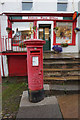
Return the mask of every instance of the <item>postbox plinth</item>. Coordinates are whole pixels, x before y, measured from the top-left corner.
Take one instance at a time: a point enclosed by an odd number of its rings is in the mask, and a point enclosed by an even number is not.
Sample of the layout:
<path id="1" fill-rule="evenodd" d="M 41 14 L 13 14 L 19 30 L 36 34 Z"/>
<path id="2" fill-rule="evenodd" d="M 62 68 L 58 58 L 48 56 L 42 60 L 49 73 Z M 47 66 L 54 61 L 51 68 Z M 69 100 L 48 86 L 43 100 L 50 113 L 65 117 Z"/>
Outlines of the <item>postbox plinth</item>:
<path id="1" fill-rule="evenodd" d="M 29 97 L 29 101 L 35 103 L 40 101 L 44 99 L 44 89 L 40 90 L 38 90 L 32 91 L 33 90 L 28 90 Z"/>
<path id="2" fill-rule="evenodd" d="M 36 39 L 29 39 L 31 40 L 27 40 L 23 43 L 26 45 L 27 49 L 27 61 L 28 77 L 28 87 L 29 101 L 34 102 L 38 102 L 42 100 L 43 98 L 44 100 L 44 96 L 43 81 L 43 46 L 45 43 L 45 41 L 44 40 Z"/>

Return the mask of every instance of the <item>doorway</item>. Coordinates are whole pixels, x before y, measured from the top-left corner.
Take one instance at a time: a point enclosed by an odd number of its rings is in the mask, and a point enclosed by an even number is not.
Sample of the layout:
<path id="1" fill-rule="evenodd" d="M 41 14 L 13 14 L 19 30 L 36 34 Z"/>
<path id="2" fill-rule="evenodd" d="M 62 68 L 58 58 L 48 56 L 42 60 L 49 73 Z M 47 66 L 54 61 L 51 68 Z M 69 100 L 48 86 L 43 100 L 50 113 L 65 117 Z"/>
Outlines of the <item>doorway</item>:
<path id="1" fill-rule="evenodd" d="M 51 24 L 39 24 L 39 31 L 38 38 L 46 41 L 46 43 L 43 47 L 43 51 L 47 51 L 51 49 Z"/>

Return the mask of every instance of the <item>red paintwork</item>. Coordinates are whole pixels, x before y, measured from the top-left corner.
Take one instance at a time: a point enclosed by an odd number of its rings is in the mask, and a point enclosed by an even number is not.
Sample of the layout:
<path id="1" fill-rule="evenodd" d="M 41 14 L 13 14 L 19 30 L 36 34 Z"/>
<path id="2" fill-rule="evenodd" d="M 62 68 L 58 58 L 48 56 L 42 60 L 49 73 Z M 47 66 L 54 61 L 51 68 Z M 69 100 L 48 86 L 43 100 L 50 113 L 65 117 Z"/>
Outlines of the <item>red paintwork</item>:
<path id="1" fill-rule="evenodd" d="M 53 45 L 57 44 L 56 43 L 56 35 L 54 31 L 53 32 Z M 54 29 L 56 26 L 56 21 L 54 21 Z"/>
<path id="2" fill-rule="evenodd" d="M 4 52 L 3 51 L 2 55 L 26 55 L 26 52 L 22 52 L 20 51 L 18 52 L 6 52 L 8 53 Z"/>
<path id="3" fill-rule="evenodd" d="M 2 13 L 8 16 L 52 16 L 65 17 L 72 17 L 74 13 Z M 79 13 L 79 15 L 80 15 L 80 14 Z"/>
<path id="4" fill-rule="evenodd" d="M 35 29 L 33 36 L 33 39 L 37 39 L 37 27 L 36 27 L 36 31 Z M 37 21 L 34 21 L 33 26 L 35 26 L 37 26 Z"/>
<path id="5" fill-rule="evenodd" d="M 39 90 L 43 89 L 43 46 L 45 43 L 45 41 L 41 40 L 34 39 L 36 40 L 30 39 L 32 40 L 28 40 L 24 42 L 26 44 L 27 48 L 27 61 L 28 75 L 28 88 L 33 91 L 35 90 Z M 38 62 L 39 62 L 38 66 L 33 66 L 32 63 L 32 58 L 34 57 L 38 57 Z M 36 47 L 38 49 L 33 49 Z"/>
<path id="6" fill-rule="evenodd" d="M 75 45 L 76 43 L 76 34 L 74 30 L 76 27 L 76 21 L 73 22 L 72 33 L 72 45 Z"/>
<path id="7" fill-rule="evenodd" d="M 8 27 L 12 29 L 12 24 L 10 20 L 9 21 L 9 17 L 7 18 L 8 22 Z M 12 38 L 12 31 L 10 31 L 8 35 L 8 38 Z"/>
<path id="8" fill-rule="evenodd" d="M 56 20 L 56 22 L 73 22 L 73 20 Z"/>
<path id="9" fill-rule="evenodd" d="M 30 19 L 32 20 L 28 19 L 14 19 L 10 21 L 13 22 L 28 22 L 41 21 L 54 21 L 65 22 L 66 20 L 57 20 L 45 19 L 41 20 L 43 19 L 36 19 L 38 20 L 34 19 L 36 20 Z M 68 22 L 72 22 L 74 20 L 67 20 L 67 23 Z"/>
<path id="10" fill-rule="evenodd" d="M 27 56 L 25 55 L 17 55 L 13 56 L 15 55 L 12 55 L 8 56 L 8 66 L 9 76 L 27 76 L 27 64 L 26 60 Z"/>

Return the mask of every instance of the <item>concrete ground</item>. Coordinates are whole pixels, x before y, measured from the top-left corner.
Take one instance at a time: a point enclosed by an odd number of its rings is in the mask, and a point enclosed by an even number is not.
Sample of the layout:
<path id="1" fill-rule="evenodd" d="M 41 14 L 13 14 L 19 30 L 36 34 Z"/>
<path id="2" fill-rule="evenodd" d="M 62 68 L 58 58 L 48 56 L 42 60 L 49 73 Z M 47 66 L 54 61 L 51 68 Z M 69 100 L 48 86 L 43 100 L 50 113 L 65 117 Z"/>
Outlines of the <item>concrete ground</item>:
<path id="1" fill-rule="evenodd" d="M 63 120 L 63 118 L 74 118 L 74 120 L 77 118 L 78 120 L 80 117 L 79 109 L 80 107 L 80 100 L 79 102 L 80 95 L 76 94 L 70 95 L 57 96 L 56 98 L 56 96 L 52 96 L 44 98 L 45 99 L 40 102 L 36 103 L 30 103 L 28 99 L 27 92 L 28 91 L 24 91 L 23 94 L 20 104 L 19 112 L 18 113 L 17 118 L 61 118 Z"/>

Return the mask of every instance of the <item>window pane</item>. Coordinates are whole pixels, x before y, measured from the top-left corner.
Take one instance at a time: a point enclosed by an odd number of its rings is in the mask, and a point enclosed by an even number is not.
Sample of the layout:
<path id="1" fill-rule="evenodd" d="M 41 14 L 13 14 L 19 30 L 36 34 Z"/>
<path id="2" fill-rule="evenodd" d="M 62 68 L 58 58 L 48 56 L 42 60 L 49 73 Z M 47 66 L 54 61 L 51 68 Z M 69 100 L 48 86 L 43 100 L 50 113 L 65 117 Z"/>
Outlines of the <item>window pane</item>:
<path id="1" fill-rule="evenodd" d="M 31 10 L 32 6 L 33 3 L 31 2 L 22 2 L 22 10 Z"/>
<path id="2" fill-rule="evenodd" d="M 56 33 L 56 43 L 72 43 L 72 23 L 64 22 L 65 23 L 57 22 L 57 25 L 58 29 Z"/>
<path id="3" fill-rule="evenodd" d="M 57 11 L 66 11 L 67 9 L 67 3 L 57 3 Z"/>
<path id="4" fill-rule="evenodd" d="M 39 28 L 39 39 L 42 39 L 43 41 L 43 28 Z"/>
<path id="5" fill-rule="evenodd" d="M 45 28 L 45 40 L 49 40 L 49 28 Z"/>
<path id="6" fill-rule="evenodd" d="M 14 34 L 12 35 L 13 39 L 13 43 L 15 44 L 19 42 L 20 43 L 22 41 L 29 39 L 33 39 L 33 22 L 14 22 L 12 25 L 13 31 L 14 29 Z"/>

